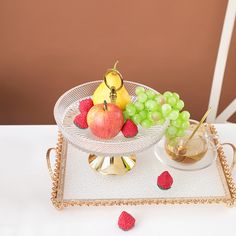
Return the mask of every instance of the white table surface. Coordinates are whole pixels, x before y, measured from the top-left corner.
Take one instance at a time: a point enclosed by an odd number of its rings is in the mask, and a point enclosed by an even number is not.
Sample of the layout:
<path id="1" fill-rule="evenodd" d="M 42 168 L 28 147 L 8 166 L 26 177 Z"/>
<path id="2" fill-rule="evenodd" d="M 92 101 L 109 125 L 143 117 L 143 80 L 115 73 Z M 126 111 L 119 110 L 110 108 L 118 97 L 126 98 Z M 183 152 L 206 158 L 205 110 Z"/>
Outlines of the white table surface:
<path id="1" fill-rule="evenodd" d="M 0 235 L 28 236 L 37 235 L 41 236 L 46 235 L 74 235 L 78 236 L 85 235 L 121 235 L 125 234 L 130 235 L 196 235 L 236 235 L 236 230 L 235 226 L 236 218 L 236 207 L 232 208 L 228 208 L 224 205 L 182 205 L 166 206 L 162 205 L 154 206 L 123 206 L 101 207 L 72 207 L 59 211 L 54 208 L 50 202 L 51 184 L 46 164 L 45 155 L 47 148 L 54 147 L 57 141 L 57 127 L 52 125 L 44 125 L 42 126 L 0 126 L 0 148 L 1 150 L 0 159 Z M 136 227 L 125 233 L 117 227 L 117 219 L 122 210 L 130 212 L 136 219 Z M 222 142 L 231 142 L 236 144 L 236 124 L 216 124 Z M 231 156 L 231 149 L 225 147 L 224 149 L 227 156 Z M 235 180 L 236 176 L 236 169 L 233 175 Z"/>

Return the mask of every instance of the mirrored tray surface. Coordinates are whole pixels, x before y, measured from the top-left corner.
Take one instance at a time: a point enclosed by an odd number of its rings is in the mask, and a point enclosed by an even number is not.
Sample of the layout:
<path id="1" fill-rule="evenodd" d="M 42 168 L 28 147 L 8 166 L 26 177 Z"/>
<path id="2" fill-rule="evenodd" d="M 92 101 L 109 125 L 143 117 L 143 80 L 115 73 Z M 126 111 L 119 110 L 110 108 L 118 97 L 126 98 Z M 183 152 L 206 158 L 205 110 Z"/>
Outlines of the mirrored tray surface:
<path id="1" fill-rule="evenodd" d="M 104 176 L 90 169 L 87 160 L 87 153 L 80 150 L 66 141 L 60 133 L 57 149 L 56 147 L 56 166 L 52 176 L 53 183 L 52 202 L 56 208 L 61 208 L 69 206 L 94 205 L 114 205 L 129 204 L 133 205 L 142 204 L 215 204 L 223 203 L 229 205 L 233 205 L 236 198 L 236 191 L 233 179 L 232 179 L 229 166 L 224 155 L 223 149 L 216 138 L 215 143 L 219 146 L 217 160 L 209 167 L 202 170 L 191 172 L 181 171 L 162 165 L 155 156 L 154 151 L 154 146 L 142 152 L 137 155 L 137 165 L 130 172 L 123 176 Z M 170 190 L 162 190 L 158 188 L 156 184 L 157 176 L 161 174 L 164 170 L 168 170 L 174 178 L 174 183 Z M 215 128 L 211 126 L 212 133 L 216 133 Z"/>

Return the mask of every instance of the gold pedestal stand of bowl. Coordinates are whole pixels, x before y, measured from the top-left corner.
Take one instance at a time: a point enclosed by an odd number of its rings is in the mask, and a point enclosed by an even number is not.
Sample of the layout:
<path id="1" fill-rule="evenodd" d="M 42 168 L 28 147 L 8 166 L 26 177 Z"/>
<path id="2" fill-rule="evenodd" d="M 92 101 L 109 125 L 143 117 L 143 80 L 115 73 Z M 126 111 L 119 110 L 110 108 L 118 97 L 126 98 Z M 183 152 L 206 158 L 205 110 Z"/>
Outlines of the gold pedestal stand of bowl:
<path id="1" fill-rule="evenodd" d="M 91 168 L 96 171 L 104 175 L 123 175 L 129 171 L 135 166 L 136 162 L 136 157 L 134 154 L 127 156 L 99 156 L 92 154 L 90 154 L 88 158 L 88 161 Z"/>

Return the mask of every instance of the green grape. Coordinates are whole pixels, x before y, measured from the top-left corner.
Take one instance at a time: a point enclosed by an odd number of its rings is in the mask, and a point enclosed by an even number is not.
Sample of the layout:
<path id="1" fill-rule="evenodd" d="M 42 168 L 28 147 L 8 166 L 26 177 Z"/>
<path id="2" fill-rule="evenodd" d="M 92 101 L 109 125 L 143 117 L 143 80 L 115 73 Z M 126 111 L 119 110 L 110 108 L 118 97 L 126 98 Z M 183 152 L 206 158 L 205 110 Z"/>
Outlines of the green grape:
<path id="1" fill-rule="evenodd" d="M 142 120 L 140 115 L 139 114 L 135 114 L 132 118 L 133 121 L 137 126 L 141 121 Z"/>
<path id="2" fill-rule="evenodd" d="M 163 118 L 162 118 L 155 123 L 158 125 L 163 125 L 165 123 L 165 119 Z"/>
<path id="3" fill-rule="evenodd" d="M 184 105 L 184 102 L 181 100 L 177 101 L 177 102 L 174 107 L 178 110 L 179 110 L 179 111 L 183 109 Z"/>
<path id="4" fill-rule="evenodd" d="M 152 118 L 152 112 L 148 112 L 147 115 L 147 119 L 152 120 L 150 121 L 154 120 Z"/>
<path id="5" fill-rule="evenodd" d="M 147 95 L 144 93 L 139 93 L 138 96 L 138 101 L 142 103 L 144 103 L 147 99 Z"/>
<path id="6" fill-rule="evenodd" d="M 181 128 L 186 130 L 190 125 L 190 122 L 188 121 L 183 121 Z"/>
<path id="7" fill-rule="evenodd" d="M 147 113 L 144 109 L 143 111 L 139 112 L 139 114 L 141 118 L 141 120 L 143 120 L 147 117 Z"/>
<path id="8" fill-rule="evenodd" d="M 160 94 L 157 94 L 154 99 L 159 105 L 161 105 L 165 104 L 166 100 L 164 96 Z"/>
<path id="9" fill-rule="evenodd" d="M 173 140 L 171 139 L 175 138 L 166 131 L 165 133 L 165 137 L 169 140 Z"/>
<path id="10" fill-rule="evenodd" d="M 167 91 L 163 93 L 163 96 L 167 99 L 170 97 L 174 96 L 173 95 L 170 91 Z"/>
<path id="11" fill-rule="evenodd" d="M 147 120 L 148 120 L 150 125 L 150 127 L 154 125 L 155 123 L 150 114 L 149 112 L 147 115 L 146 121 Z"/>
<path id="12" fill-rule="evenodd" d="M 173 94 L 173 95 L 175 98 L 177 102 L 180 98 L 179 94 L 175 92 Z"/>
<path id="13" fill-rule="evenodd" d="M 125 121 L 130 118 L 127 111 L 123 111 L 123 116 Z"/>
<path id="14" fill-rule="evenodd" d="M 176 134 L 177 137 L 181 137 L 184 136 L 185 132 L 185 130 L 183 129 L 178 129 L 177 133 Z"/>
<path id="15" fill-rule="evenodd" d="M 151 118 L 152 120 L 157 121 L 161 119 L 162 119 L 162 117 L 161 113 L 157 111 L 153 111 L 152 113 L 151 111 Z"/>
<path id="16" fill-rule="evenodd" d="M 170 136 L 175 136 L 178 130 L 177 129 L 177 128 L 173 126 L 169 126 L 166 131 Z"/>
<path id="17" fill-rule="evenodd" d="M 188 120 L 190 117 L 190 113 L 188 111 L 184 111 L 180 113 L 180 116 L 182 120 Z"/>
<path id="18" fill-rule="evenodd" d="M 149 110 L 154 110 L 156 108 L 157 104 L 154 100 L 147 100 L 145 103 L 145 107 Z"/>
<path id="19" fill-rule="evenodd" d="M 157 123 L 151 119 L 151 121 L 149 118 L 149 120 L 151 124 L 151 126 L 153 126 Z"/>
<path id="20" fill-rule="evenodd" d="M 136 95 L 140 95 L 138 94 L 145 92 L 145 88 L 140 86 L 138 86 L 137 88 L 136 86 L 135 93 Z"/>
<path id="21" fill-rule="evenodd" d="M 142 111 L 144 108 L 144 104 L 137 101 L 134 103 L 135 106 L 138 111 Z"/>
<path id="22" fill-rule="evenodd" d="M 152 112 L 148 112 L 147 117 L 147 121 L 148 119 L 151 123 L 151 126 L 155 125 L 156 121 L 153 120 L 152 116 Z"/>
<path id="23" fill-rule="evenodd" d="M 176 103 L 176 98 L 173 96 L 167 98 L 167 103 L 171 105 L 172 106 L 174 106 Z"/>
<path id="24" fill-rule="evenodd" d="M 131 116 L 135 115 L 136 111 L 135 105 L 131 103 L 130 103 L 126 106 L 126 110 L 129 116 Z"/>
<path id="25" fill-rule="evenodd" d="M 180 128 L 182 126 L 182 122 L 183 122 L 179 117 L 178 119 L 174 120 L 171 121 L 171 125 L 176 126 L 174 127 Z"/>
<path id="26" fill-rule="evenodd" d="M 157 111 L 161 112 L 161 106 L 160 105 L 156 103 L 156 105 L 152 111 Z"/>
<path id="27" fill-rule="evenodd" d="M 172 109 L 170 105 L 168 104 L 163 104 L 161 108 L 163 116 L 166 117 L 168 116 Z"/>
<path id="28" fill-rule="evenodd" d="M 153 99 L 155 97 L 156 93 L 152 90 L 146 90 L 146 94 L 148 97 L 148 99 Z"/>
<path id="29" fill-rule="evenodd" d="M 150 128 L 152 126 L 152 122 L 148 119 L 146 119 L 141 122 L 141 126 L 144 128 Z"/>
<path id="30" fill-rule="evenodd" d="M 179 111 L 177 110 L 172 110 L 169 115 L 168 118 L 171 120 L 176 120 L 179 116 Z"/>

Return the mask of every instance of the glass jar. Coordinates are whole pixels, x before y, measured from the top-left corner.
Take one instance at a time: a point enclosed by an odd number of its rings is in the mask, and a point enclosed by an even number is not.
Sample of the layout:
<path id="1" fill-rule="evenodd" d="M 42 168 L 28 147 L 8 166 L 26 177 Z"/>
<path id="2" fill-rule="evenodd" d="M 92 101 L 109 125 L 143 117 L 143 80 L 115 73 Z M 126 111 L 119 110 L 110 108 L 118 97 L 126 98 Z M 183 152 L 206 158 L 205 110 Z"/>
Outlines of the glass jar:
<path id="1" fill-rule="evenodd" d="M 165 144 L 165 150 L 169 157 L 170 158 L 175 161 L 183 163 L 194 163 L 201 160 L 205 155 L 208 151 L 209 143 L 211 139 L 209 135 L 207 126 L 204 124 L 200 127 L 192 138 L 188 141 L 187 141 L 190 136 L 191 135 L 198 124 L 198 121 L 192 120 L 190 120 L 190 125 L 188 129 L 186 131 L 183 137 L 167 138 L 166 137 Z"/>

